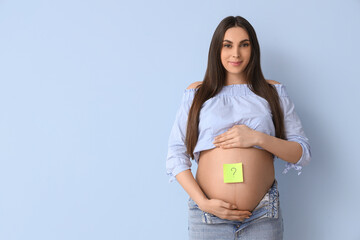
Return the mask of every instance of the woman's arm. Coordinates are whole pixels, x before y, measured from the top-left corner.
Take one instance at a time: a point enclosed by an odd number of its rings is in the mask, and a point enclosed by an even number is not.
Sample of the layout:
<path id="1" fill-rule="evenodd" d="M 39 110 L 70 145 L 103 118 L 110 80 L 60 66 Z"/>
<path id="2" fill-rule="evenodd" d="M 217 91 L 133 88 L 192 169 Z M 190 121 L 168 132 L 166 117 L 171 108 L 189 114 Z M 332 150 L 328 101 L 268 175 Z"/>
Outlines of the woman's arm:
<path id="1" fill-rule="evenodd" d="M 192 173 L 191 170 L 185 170 L 176 175 L 176 179 L 188 194 L 192 200 L 193 200 L 200 206 L 198 207 L 203 206 L 203 205 L 208 199 L 205 195 L 200 187 L 194 178 Z"/>
<path id="2" fill-rule="evenodd" d="M 216 136 L 213 143 L 216 147 L 229 148 L 238 147 L 243 148 L 252 147 L 256 145 L 270 152 L 282 160 L 286 161 L 285 167 L 283 173 L 287 173 L 292 168 L 298 171 L 299 175 L 301 169 L 311 161 L 311 149 L 309 141 L 304 132 L 301 121 L 295 110 L 295 106 L 286 91 L 285 86 L 280 89 L 279 97 L 280 95 L 280 105 L 283 111 L 284 115 L 285 139 L 282 139 L 251 129 L 245 125 L 235 125 L 226 132 Z"/>
<path id="3" fill-rule="evenodd" d="M 235 147 L 246 148 L 251 147 L 257 145 L 270 152 L 280 158 L 288 162 L 293 163 L 298 162 L 302 155 L 302 148 L 300 144 L 296 142 L 292 141 L 284 140 L 250 128 L 245 125 L 235 125 L 226 132 L 215 137 L 214 144 L 215 146 L 225 148 L 231 148 Z"/>
<path id="4" fill-rule="evenodd" d="M 282 139 L 257 131 L 256 130 L 257 138 L 257 143 L 254 145 L 257 145 L 270 152 L 285 161 L 292 163 L 297 163 L 300 159 L 302 155 L 302 148 L 300 144 L 296 142 Z"/>

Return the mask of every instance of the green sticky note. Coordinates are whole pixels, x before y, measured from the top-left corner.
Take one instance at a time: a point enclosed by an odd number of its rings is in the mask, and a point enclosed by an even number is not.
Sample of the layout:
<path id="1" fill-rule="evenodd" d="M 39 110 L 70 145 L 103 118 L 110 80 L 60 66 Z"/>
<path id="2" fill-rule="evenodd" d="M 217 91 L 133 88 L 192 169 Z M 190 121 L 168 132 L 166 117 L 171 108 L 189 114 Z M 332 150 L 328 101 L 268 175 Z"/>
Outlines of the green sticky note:
<path id="1" fill-rule="evenodd" d="M 243 170 L 242 163 L 237 163 L 233 164 L 223 164 L 224 182 L 225 183 L 230 183 L 243 182 Z"/>

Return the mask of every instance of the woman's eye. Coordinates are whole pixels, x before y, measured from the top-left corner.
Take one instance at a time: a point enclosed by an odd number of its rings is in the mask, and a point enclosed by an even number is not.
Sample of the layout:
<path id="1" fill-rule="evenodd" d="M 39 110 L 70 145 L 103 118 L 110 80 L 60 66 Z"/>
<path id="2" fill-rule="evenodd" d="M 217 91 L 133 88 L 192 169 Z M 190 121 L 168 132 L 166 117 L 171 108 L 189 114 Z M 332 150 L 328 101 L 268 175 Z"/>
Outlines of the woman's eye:
<path id="1" fill-rule="evenodd" d="M 247 47 L 249 46 L 249 43 L 245 43 L 240 46 Z M 229 44 L 225 44 L 224 47 L 229 48 L 232 46 Z"/>

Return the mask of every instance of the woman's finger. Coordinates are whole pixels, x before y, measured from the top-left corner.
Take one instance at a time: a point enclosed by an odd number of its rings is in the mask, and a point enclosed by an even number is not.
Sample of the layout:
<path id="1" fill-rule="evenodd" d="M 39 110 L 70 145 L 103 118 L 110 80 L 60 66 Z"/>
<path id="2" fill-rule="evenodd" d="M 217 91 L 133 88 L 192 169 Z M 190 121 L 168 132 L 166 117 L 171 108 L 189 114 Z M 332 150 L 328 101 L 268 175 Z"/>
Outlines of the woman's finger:
<path id="1" fill-rule="evenodd" d="M 225 202 L 221 202 L 223 203 L 221 204 L 224 209 L 224 214 L 228 216 L 250 216 L 253 214 L 249 211 L 245 210 L 238 210 L 236 205 Z"/>
<path id="2" fill-rule="evenodd" d="M 229 148 L 236 147 L 238 142 L 236 140 L 232 139 L 229 140 L 221 144 L 220 147 L 225 148 Z"/>
<path id="3" fill-rule="evenodd" d="M 232 204 L 222 200 L 220 200 L 221 202 L 221 204 L 220 204 L 223 208 L 230 209 L 234 208 L 234 206 L 236 210 L 236 205 Z"/>
<path id="4" fill-rule="evenodd" d="M 228 140 L 231 139 L 233 139 L 236 135 L 237 134 L 231 133 L 220 137 L 215 137 L 215 140 L 212 142 L 215 144 L 219 144 L 223 143 Z"/>
<path id="5" fill-rule="evenodd" d="M 228 215 L 235 216 L 250 216 L 253 214 L 248 211 L 234 210 L 233 210 L 229 210 Z"/>
<path id="6" fill-rule="evenodd" d="M 247 218 L 243 217 L 229 216 L 227 217 L 222 218 L 225 219 L 235 221 L 243 221 Z"/>

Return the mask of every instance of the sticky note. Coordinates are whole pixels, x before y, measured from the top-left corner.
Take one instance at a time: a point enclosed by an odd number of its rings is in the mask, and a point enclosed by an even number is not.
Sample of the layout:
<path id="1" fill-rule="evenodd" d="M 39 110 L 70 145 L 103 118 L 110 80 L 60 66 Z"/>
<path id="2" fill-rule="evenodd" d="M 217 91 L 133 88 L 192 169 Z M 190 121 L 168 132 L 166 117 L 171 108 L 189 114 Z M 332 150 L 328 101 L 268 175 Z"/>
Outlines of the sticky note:
<path id="1" fill-rule="evenodd" d="M 224 183 L 230 183 L 243 182 L 243 170 L 242 163 L 236 163 L 234 164 L 223 164 L 223 171 L 224 179 Z"/>

